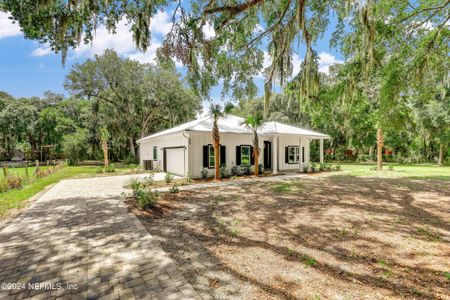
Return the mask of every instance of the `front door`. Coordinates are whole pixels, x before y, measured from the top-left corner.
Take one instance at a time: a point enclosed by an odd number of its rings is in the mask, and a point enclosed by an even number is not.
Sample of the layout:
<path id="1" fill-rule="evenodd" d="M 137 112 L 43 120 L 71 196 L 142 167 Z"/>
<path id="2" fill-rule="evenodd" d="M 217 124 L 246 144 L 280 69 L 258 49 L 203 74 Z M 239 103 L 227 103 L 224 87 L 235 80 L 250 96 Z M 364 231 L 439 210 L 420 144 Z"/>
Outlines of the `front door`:
<path id="1" fill-rule="evenodd" d="M 264 148 L 263 152 L 264 156 L 264 169 L 272 169 L 272 151 L 271 142 L 269 141 L 264 141 Z"/>

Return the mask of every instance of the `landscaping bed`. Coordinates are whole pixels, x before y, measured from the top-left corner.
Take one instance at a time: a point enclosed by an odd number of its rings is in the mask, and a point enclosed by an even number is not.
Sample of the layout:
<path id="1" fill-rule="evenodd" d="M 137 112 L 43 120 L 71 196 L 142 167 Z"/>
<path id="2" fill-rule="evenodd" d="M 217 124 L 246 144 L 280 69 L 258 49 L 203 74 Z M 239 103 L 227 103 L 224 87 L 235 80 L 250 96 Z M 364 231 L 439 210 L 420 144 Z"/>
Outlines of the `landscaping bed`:
<path id="1" fill-rule="evenodd" d="M 412 299 L 448 299 L 450 284 L 450 192 L 447 181 L 435 180 L 412 180 L 400 178 L 368 178 L 340 175 L 336 176 L 317 176 L 278 182 L 265 182 L 219 187 L 213 189 L 162 195 L 154 208 L 145 212 L 129 201 L 130 208 L 142 221 L 152 235 L 161 242 L 163 248 L 176 262 L 179 269 L 204 299 Z"/>

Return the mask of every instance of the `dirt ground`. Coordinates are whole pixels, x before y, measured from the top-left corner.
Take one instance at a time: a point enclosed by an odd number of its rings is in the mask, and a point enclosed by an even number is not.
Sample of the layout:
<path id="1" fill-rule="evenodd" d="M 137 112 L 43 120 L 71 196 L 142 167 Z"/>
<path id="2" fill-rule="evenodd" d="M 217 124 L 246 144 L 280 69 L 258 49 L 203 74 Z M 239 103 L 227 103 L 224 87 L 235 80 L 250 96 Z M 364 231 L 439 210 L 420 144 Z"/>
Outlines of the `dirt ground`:
<path id="1" fill-rule="evenodd" d="M 133 208 L 151 234 L 157 238 L 187 279 L 204 299 L 450 299 L 450 185 L 449 181 L 370 178 L 343 176 L 322 176 L 272 183 L 260 183 L 165 195 L 154 212 L 145 212 Z"/>

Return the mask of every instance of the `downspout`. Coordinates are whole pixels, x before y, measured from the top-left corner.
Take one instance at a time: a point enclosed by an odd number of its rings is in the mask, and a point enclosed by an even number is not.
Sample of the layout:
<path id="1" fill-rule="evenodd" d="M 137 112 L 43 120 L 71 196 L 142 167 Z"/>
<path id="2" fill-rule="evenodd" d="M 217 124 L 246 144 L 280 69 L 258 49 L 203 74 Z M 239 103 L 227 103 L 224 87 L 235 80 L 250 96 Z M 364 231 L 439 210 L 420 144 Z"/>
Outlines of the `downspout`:
<path id="1" fill-rule="evenodd" d="M 185 147 L 185 151 L 187 151 L 187 155 L 189 156 L 189 150 L 190 138 L 188 134 L 187 136 L 185 132 L 182 133 L 182 134 L 187 140 L 187 146 Z M 184 175 L 187 176 L 186 167 L 186 152 L 184 155 Z M 188 158 L 187 163 L 189 163 L 189 159 Z M 189 165 L 188 168 L 189 170 Z"/>

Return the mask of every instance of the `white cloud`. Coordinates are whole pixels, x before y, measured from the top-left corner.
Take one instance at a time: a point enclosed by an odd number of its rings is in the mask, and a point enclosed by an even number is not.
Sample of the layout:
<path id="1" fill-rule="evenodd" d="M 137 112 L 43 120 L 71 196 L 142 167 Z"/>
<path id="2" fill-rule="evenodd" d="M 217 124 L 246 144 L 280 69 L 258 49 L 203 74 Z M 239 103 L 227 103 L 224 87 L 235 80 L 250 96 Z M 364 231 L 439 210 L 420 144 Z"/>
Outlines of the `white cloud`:
<path id="1" fill-rule="evenodd" d="M 150 29 L 153 35 L 154 34 L 158 34 L 163 36 L 165 35 L 171 30 L 172 24 L 171 16 L 166 12 L 164 11 L 160 11 L 152 17 L 151 22 Z"/>
<path id="2" fill-rule="evenodd" d="M 210 39 L 214 37 L 215 37 L 215 31 L 213 26 L 208 22 L 202 27 L 202 29 L 203 33 L 206 39 Z"/>
<path id="3" fill-rule="evenodd" d="M 0 11 L 0 40 L 3 38 L 16 36 L 21 35 L 21 31 L 19 26 L 17 23 L 13 23 L 9 18 L 11 14 L 3 12 Z"/>
<path id="4" fill-rule="evenodd" d="M 42 46 L 38 48 L 37 48 L 33 51 L 31 55 L 37 57 L 39 57 L 44 56 L 52 53 L 52 51 L 50 47 L 46 46 Z"/>
<path id="5" fill-rule="evenodd" d="M 298 74 L 300 70 L 301 64 L 303 61 L 303 59 L 299 57 L 299 55 L 295 53 L 294 54 L 292 58 L 293 68 L 292 77 L 294 77 Z"/>
<path id="6" fill-rule="evenodd" d="M 329 53 L 325 52 L 321 52 L 320 54 L 319 52 L 319 72 L 320 72 L 328 74 L 329 72 L 329 67 L 332 65 L 337 64 L 341 64 L 345 62 L 343 61 L 338 59 L 333 55 Z"/>

